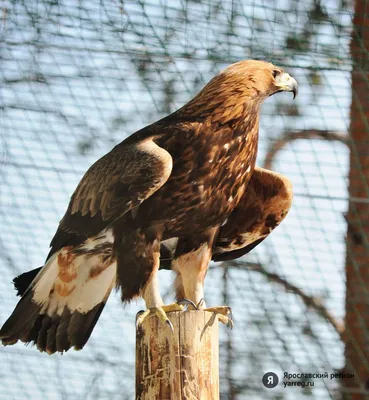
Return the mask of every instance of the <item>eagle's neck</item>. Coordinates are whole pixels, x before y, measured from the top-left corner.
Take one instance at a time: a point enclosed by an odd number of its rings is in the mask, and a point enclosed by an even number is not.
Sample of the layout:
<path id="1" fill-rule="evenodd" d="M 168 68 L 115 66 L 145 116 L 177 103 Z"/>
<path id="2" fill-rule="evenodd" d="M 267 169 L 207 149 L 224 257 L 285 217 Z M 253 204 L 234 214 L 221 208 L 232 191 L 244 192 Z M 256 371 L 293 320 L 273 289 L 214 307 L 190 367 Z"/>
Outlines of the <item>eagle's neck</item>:
<path id="1" fill-rule="evenodd" d="M 220 88 L 214 88 L 214 90 L 201 92 L 192 100 L 177 111 L 178 115 L 185 118 L 196 119 L 206 123 L 221 125 L 229 125 L 234 129 L 242 128 L 247 130 L 252 127 L 258 124 L 260 107 L 262 103 L 262 99 L 249 92 L 235 88 L 225 91 Z"/>

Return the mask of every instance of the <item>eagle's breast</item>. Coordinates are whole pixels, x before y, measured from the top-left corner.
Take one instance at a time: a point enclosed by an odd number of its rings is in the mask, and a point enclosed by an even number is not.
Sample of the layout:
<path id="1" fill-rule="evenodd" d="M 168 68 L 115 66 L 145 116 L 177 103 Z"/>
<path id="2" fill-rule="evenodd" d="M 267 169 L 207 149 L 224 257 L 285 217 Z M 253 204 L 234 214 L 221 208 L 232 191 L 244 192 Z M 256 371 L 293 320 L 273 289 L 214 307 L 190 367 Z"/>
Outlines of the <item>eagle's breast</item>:
<path id="1" fill-rule="evenodd" d="M 159 145 L 167 150 L 173 158 L 173 169 L 170 177 L 164 186 L 152 197 L 152 204 L 161 204 L 160 214 L 166 219 L 166 227 L 168 231 L 180 233 L 187 230 L 202 227 L 206 228 L 222 223 L 238 204 L 247 186 L 255 165 L 258 141 L 258 125 L 257 116 L 252 120 L 230 121 L 226 124 L 212 123 L 206 123 L 194 129 L 188 129 L 186 134 L 178 133 L 161 140 Z"/>
<path id="2" fill-rule="evenodd" d="M 257 152 L 258 138 L 258 133 L 257 126 L 251 131 L 238 132 L 233 131 L 230 140 L 226 140 L 211 150 L 211 156 L 208 161 L 209 166 L 208 171 L 208 175 L 202 177 L 205 183 L 204 186 L 207 190 L 204 197 L 203 212 L 207 214 L 206 210 L 214 216 L 209 215 L 207 216 L 216 223 L 223 221 L 232 211 L 236 207 L 245 191 L 255 166 Z"/>

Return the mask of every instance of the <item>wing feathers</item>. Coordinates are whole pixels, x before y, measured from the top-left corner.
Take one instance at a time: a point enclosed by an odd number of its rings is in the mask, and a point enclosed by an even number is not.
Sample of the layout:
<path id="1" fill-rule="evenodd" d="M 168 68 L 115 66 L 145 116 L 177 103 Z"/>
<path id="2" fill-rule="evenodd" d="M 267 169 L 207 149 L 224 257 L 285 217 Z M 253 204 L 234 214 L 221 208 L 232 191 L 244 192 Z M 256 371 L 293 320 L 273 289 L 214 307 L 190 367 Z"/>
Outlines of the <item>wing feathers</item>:
<path id="1" fill-rule="evenodd" d="M 292 186 L 289 180 L 282 175 L 262 168 L 255 168 L 252 176 L 245 193 L 236 208 L 229 217 L 225 225 L 220 229 L 213 252 L 213 261 L 221 261 L 235 259 L 248 253 L 266 238 L 283 220 L 286 216 L 292 204 Z"/>
<path id="2" fill-rule="evenodd" d="M 292 204 L 292 185 L 286 177 L 271 171 L 261 168 L 255 168 L 253 174 L 245 192 L 239 203 L 230 215 L 224 225 L 222 225 L 216 238 L 215 238 L 212 257 L 213 261 L 223 261 L 236 259 L 248 253 L 263 241 L 270 233 L 274 229 L 279 225 L 286 216 Z M 160 251 L 161 257 L 160 269 L 171 269 L 177 243 L 176 239 L 170 239 L 161 243 Z"/>
<path id="3" fill-rule="evenodd" d="M 137 143 L 124 142 L 117 146 L 109 153 L 93 164 L 84 176 L 73 194 L 66 213 L 60 223 L 58 230 L 51 242 L 51 254 L 70 244 L 77 245 L 83 242 L 90 236 L 95 235 L 105 229 L 122 216 L 148 198 L 164 184 L 171 174 L 173 164 L 171 155 L 164 149 L 158 146 L 151 137 Z"/>
<path id="4" fill-rule="evenodd" d="M 151 138 L 136 144 L 118 146 L 105 156 L 94 164 L 84 176 L 79 186 L 72 197 L 71 204 L 71 215 L 80 211 L 83 215 L 90 211 L 91 213 L 91 198 L 95 200 L 105 220 L 110 216 L 116 214 L 121 215 L 127 211 L 126 209 L 120 210 L 116 208 L 121 204 L 128 204 L 131 199 L 138 198 L 145 199 L 155 192 L 158 188 L 162 186 L 169 177 L 172 167 L 172 159 L 168 152 L 159 147 Z M 109 164 L 109 168 L 106 168 L 106 164 Z M 102 196 L 98 195 L 102 192 Z"/>

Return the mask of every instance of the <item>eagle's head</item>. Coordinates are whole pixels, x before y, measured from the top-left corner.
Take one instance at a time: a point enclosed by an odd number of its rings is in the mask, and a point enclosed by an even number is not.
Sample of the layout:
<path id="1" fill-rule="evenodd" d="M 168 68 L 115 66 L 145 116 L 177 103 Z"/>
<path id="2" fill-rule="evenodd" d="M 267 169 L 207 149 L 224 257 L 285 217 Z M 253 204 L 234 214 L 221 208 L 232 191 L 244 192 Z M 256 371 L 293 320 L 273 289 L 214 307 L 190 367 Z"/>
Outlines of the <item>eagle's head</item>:
<path id="1" fill-rule="evenodd" d="M 244 60 L 231 65 L 220 73 L 215 79 L 221 85 L 228 85 L 238 91 L 243 93 L 247 98 L 258 99 L 262 100 L 278 92 L 287 91 L 292 92 L 295 98 L 298 91 L 298 85 L 295 79 L 285 72 L 281 68 L 276 66 L 271 63 L 257 60 Z"/>
<path id="2" fill-rule="evenodd" d="M 231 65 L 222 71 L 217 75 L 188 103 L 178 111 L 182 114 L 193 116 L 209 117 L 213 121 L 219 121 L 223 123 L 233 119 L 242 119 L 251 110 L 258 112 L 261 104 L 268 97 L 278 92 L 286 91 L 293 92 L 295 99 L 298 89 L 298 85 L 295 79 L 278 67 L 268 62 L 253 60 L 244 60 Z"/>

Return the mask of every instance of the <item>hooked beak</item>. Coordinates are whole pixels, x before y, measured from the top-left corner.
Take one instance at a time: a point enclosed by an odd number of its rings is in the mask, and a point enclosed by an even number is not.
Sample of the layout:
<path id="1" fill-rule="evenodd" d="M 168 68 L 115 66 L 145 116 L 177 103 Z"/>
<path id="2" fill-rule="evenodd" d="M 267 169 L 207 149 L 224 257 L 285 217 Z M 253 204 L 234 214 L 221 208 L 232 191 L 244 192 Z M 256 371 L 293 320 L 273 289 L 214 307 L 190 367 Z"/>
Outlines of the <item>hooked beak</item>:
<path id="1" fill-rule="evenodd" d="M 284 91 L 293 92 L 293 99 L 294 97 L 294 100 L 298 93 L 298 86 L 297 81 L 293 78 L 287 73 L 282 73 L 275 78 L 275 83 L 278 90 L 279 91 Z"/>

